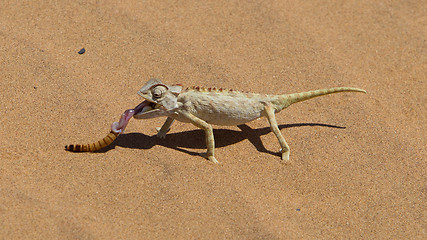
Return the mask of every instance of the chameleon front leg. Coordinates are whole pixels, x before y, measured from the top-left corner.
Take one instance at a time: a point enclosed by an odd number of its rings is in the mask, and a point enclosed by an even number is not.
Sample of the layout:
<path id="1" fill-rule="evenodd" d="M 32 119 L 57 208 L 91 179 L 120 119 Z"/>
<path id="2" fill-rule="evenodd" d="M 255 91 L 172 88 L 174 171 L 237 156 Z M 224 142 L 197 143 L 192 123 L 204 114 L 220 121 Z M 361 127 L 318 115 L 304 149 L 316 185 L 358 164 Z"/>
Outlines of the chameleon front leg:
<path id="1" fill-rule="evenodd" d="M 281 159 L 285 161 L 285 162 L 289 161 L 290 149 L 286 141 L 282 135 L 276 121 L 275 116 L 274 108 L 272 106 L 268 105 L 265 108 L 266 116 L 269 122 L 271 130 L 274 133 L 278 140 L 281 147 L 280 153 L 281 152 L 282 154 Z"/>
<path id="2" fill-rule="evenodd" d="M 180 114 L 187 118 L 192 124 L 204 130 L 205 132 L 205 137 L 207 148 L 206 158 L 214 163 L 219 163 L 214 156 L 215 144 L 214 139 L 213 130 L 212 126 L 203 120 L 199 118 L 198 118 L 190 113 L 184 112 L 180 112 Z"/>
<path id="3" fill-rule="evenodd" d="M 170 127 L 174 121 L 176 119 L 174 119 L 170 117 L 168 117 L 165 122 L 162 126 L 161 128 L 156 128 L 157 132 L 158 130 L 157 137 L 164 139 L 167 133 L 170 129 Z"/>

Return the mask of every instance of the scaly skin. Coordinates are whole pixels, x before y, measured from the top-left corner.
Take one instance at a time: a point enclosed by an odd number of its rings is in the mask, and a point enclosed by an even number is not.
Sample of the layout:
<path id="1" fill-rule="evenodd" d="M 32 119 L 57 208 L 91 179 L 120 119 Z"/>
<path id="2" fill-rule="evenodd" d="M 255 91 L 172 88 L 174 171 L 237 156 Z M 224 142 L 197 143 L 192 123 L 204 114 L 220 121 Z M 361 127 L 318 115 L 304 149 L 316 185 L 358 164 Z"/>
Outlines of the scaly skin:
<path id="1" fill-rule="evenodd" d="M 164 138 L 174 120 L 193 124 L 205 131 L 205 136 L 207 148 L 206 158 L 215 163 L 218 163 L 214 155 L 215 146 L 212 125 L 218 125 L 231 126 L 243 124 L 252 121 L 261 117 L 266 117 L 270 125 L 272 131 L 278 139 L 281 149 L 282 156 L 280 157 L 285 161 L 289 161 L 290 149 L 279 129 L 275 118 L 275 114 L 294 103 L 310 99 L 311 98 L 339 92 L 361 92 L 366 93 L 366 91 L 358 88 L 342 87 L 318 90 L 300 93 L 279 95 L 272 95 L 248 93 L 222 89 L 193 87 L 182 90 L 182 86 L 178 85 L 165 85 L 160 80 L 154 79 L 150 79 L 137 93 L 151 104 L 152 108 L 135 113 L 134 118 L 139 119 L 145 119 L 166 116 L 167 120 L 159 130 L 157 136 L 161 138 Z"/>

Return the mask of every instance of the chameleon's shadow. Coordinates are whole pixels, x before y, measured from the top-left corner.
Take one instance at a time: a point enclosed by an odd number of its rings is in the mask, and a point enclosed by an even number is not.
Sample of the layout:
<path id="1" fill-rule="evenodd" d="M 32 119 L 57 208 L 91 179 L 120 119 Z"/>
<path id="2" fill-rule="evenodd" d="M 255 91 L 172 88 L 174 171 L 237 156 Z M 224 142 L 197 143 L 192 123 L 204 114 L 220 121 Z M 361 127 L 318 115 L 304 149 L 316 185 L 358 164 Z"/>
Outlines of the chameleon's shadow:
<path id="1" fill-rule="evenodd" d="M 106 152 L 118 146 L 125 148 L 142 149 L 149 149 L 156 145 L 158 145 L 173 149 L 192 155 L 199 155 L 199 153 L 183 149 L 206 149 L 204 130 L 199 129 L 195 130 L 167 134 L 165 139 L 159 139 L 156 135 L 150 136 L 140 133 L 131 133 L 120 135 L 115 142 L 98 152 Z M 234 144 L 247 139 L 253 144 L 258 151 L 271 154 L 279 157 L 279 152 L 273 152 L 265 148 L 260 137 L 271 132 L 270 127 L 266 127 L 257 129 L 251 129 L 248 125 L 244 124 L 237 127 L 242 131 L 238 131 L 226 129 L 214 129 L 215 147 L 219 148 Z M 344 129 L 346 127 L 317 123 L 298 123 L 296 124 L 288 124 L 278 125 L 279 129 L 296 127 L 315 126 Z"/>

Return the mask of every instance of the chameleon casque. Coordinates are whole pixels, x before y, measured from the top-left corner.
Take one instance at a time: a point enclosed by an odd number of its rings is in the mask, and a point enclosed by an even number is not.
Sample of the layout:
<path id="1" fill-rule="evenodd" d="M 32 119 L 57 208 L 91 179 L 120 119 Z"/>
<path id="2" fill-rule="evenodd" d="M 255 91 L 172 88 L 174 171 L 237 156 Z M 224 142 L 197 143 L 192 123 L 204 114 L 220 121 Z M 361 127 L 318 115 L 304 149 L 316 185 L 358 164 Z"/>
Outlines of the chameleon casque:
<path id="1" fill-rule="evenodd" d="M 192 87 L 184 90 L 181 85 L 167 85 L 156 79 L 150 79 L 137 93 L 145 100 L 133 109 L 126 110 L 123 114 L 119 122 L 114 122 L 111 127 L 111 132 L 103 139 L 95 143 L 83 145 L 71 145 L 65 146 L 66 150 L 77 152 L 86 151 L 96 151 L 110 144 L 116 139 L 119 134 L 123 132 L 129 120 L 133 117 L 136 119 L 146 119 L 160 117 L 167 117 L 166 121 L 158 131 L 157 136 L 164 139 L 172 123 L 176 120 L 187 123 L 191 123 L 204 130 L 207 149 L 206 158 L 214 163 L 218 163 L 214 155 L 215 145 L 212 125 L 234 126 L 246 123 L 265 116 L 270 124 L 270 128 L 277 138 L 281 147 L 280 151 L 282 160 L 289 161 L 290 149 L 279 129 L 275 118 L 275 114 L 295 103 L 310 99 L 316 97 L 339 92 L 358 92 L 367 93 L 362 89 L 347 87 L 339 87 L 291 94 L 277 95 L 271 95 L 239 92 L 237 91 L 213 88 Z"/>

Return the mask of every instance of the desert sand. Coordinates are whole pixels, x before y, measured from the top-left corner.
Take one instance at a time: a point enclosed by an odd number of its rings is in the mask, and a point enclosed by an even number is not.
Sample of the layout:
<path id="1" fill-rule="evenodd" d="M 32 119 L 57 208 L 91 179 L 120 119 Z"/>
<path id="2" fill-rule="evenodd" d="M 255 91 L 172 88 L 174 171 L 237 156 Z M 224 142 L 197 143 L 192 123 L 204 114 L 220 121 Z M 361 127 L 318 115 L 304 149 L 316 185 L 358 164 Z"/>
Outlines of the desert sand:
<path id="1" fill-rule="evenodd" d="M 426 67 L 427 5 L 425 1 L 212 1 L 126 1 L 2 1 L 0 8 L 0 193 L 0 239 L 425 239 L 427 232 L 426 211 L 426 108 L 427 100 Z M 291 149 L 290 164 L 284 164 L 278 155 L 279 145 L 265 118 L 237 127 L 215 126 L 216 157 L 221 164 L 215 165 L 198 155 L 205 151 L 204 132 L 190 124 L 175 122 L 165 140 L 157 139 L 155 130 L 165 119 L 131 120 L 124 134 L 106 150 L 96 153 L 72 153 L 64 151 L 64 145 L 97 141 L 108 133 L 112 122 L 117 121 L 122 113 L 143 101 L 135 92 L 153 76 L 169 84 L 179 83 L 185 86 L 221 87 L 257 93 L 282 94 L 339 86 L 364 88 L 368 93 L 337 93 L 293 105 L 275 116 Z M 84 47 L 85 54 L 77 53 Z"/>

